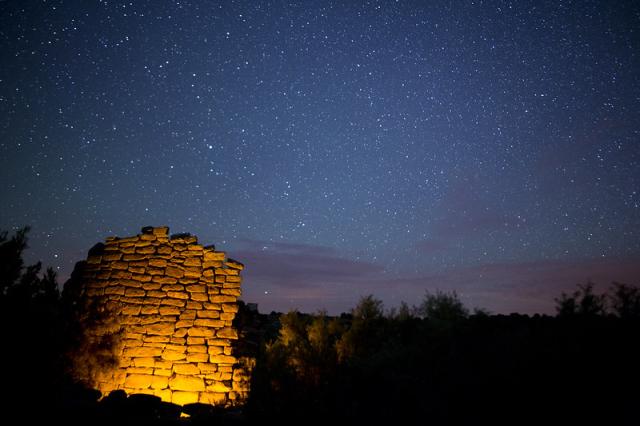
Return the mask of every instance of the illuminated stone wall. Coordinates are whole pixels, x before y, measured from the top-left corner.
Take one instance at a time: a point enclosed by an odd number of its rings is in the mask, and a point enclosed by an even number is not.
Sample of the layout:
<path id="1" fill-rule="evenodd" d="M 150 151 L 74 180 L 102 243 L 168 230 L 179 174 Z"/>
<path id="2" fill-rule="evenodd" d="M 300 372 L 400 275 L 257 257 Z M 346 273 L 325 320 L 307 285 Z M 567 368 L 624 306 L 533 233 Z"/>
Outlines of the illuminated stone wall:
<path id="1" fill-rule="evenodd" d="M 233 344 L 239 333 L 231 326 L 238 308 L 237 299 L 240 295 L 242 263 L 226 258 L 225 253 L 198 244 L 196 237 L 188 235 L 169 236 L 167 227 L 145 227 L 140 235 L 123 238 L 112 237 L 90 251 L 89 257 L 82 266 L 80 297 L 86 307 L 93 304 L 102 315 L 102 320 L 88 324 L 85 332 L 89 338 L 109 334 L 118 336 L 113 349 L 117 365 L 103 366 L 94 374 L 91 384 L 105 394 L 120 388 L 129 394 L 140 393 L 158 395 L 162 400 L 182 405 L 196 402 L 219 405 L 239 405 L 246 399 L 249 390 L 248 373 L 251 360 L 234 358 Z"/>

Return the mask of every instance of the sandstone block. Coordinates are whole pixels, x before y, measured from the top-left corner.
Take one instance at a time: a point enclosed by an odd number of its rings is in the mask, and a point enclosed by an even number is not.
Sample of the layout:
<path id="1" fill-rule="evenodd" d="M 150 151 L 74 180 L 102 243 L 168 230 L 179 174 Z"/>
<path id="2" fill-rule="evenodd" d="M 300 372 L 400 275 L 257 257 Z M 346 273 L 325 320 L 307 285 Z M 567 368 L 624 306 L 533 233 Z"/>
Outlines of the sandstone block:
<path id="1" fill-rule="evenodd" d="M 169 335 L 173 334 L 174 330 L 174 324 L 170 323 L 159 323 L 155 324 L 147 325 L 146 330 L 147 334 L 158 335 Z"/>
<path id="2" fill-rule="evenodd" d="M 135 288 L 127 287 L 125 291 L 125 296 L 130 297 L 141 297 L 145 296 L 146 292 L 143 289 L 139 288 Z"/>
<path id="3" fill-rule="evenodd" d="M 202 271 L 198 268 L 190 267 L 187 269 L 185 269 L 184 274 L 185 277 L 196 278 L 200 278 L 202 274 Z"/>
<path id="4" fill-rule="evenodd" d="M 164 298 L 166 297 L 166 293 L 164 291 L 152 290 L 153 291 L 148 291 L 146 294 L 147 297 L 156 298 Z"/>
<path id="5" fill-rule="evenodd" d="M 165 322 L 166 323 L 170 322 L 174 317 L 168 318 L 162 315 L 150 315 L 142 317 L 141 318 L 142 324 L 145 325 Z"/>
<path id="6" fill-rule="evenodd" d="M 194 266 L 200 268 L 202 265 L 200 258 L 196 257 L 189 257 L 187 258 L 186 258 L 183 264 L 185 266 Z"/>
<path id="7" fill-rule="evenodd" d="M 145 268 L 144 267 L 140 267 L 130 266 L 127 270 L 133 274 L 144 274 L 145 270 Z"/>
<path id="8" fill-rule="evenodd" d="M 223 252 L 217 252 L 205 251 L 204 254 L 204 259 L 207 261 L 224 261 L 226 256 L 227 255 Z"/>
<path id="9" fill-rule="evenodd" d="M 158 290 L 161 288 L 161 284 L 159 283 L 148 282 L 143 284 L 142 285 L 142 289 L 146 291 L 154 290 Z"/>
<path id="10" fill-rule="evenodd" d="M 228 258 L 226 262 L 224 262 L 224 264 L 226 267 L 238 270 L 242 270 L 244 269 L 244 265 L 240 262 L 237 261 L 233 259 Z"/>
<path id="11" fill-rule="evenodd" d="M 162 288 L 162 290 L 166 292 L 173 291 L 184 291 L 184 286 L 177 284 L 173 284 L 171 285 L 164 285 Z"/>
<path id="12" fill-rule="evenodd" d="M 157 248 L 157 253 L 162 255 L 166 255 L 171 254 L 173 250 L 171 246 L 166 245 L 162 245 Z"/>
<path id="13" fill-rule="evenodd" d="M 175 299 L 181 299 L 185 300 L 189 298 L 189 294 L 185 292 L 170 291 L 166 293 L 168 294 L 168 296 Z"/>
<path id="14" fill-rule="evenodd" d="M 206 286 L 204 285 L 189 285 L 185 287 L 187 291 L 193 293 L 205 293 L 206 291 Z"/>
<path id="15" fill-rule="evenodd" d="M 223 339 L 215 338 L 213 339 L 207 339 L 207 344 L 210 346 L 230 346 L 232 342 L 228 339 Z"/>
<path id="16" fill-rule="evenodd" d="M 171 394 L 171 403 L 183 406 L 184 405 L 191 404 L 199 402 L 199 392 L 179 391 L 173 391 Z"/>
<path id="17" fill-rule="evenodd" d="M 210 355 L 209 359 L 211 363 L 220 364 L 235 364 L 237 361 L 235 357 L 221 354 L 217 355 Z M 220 367 L 219 365 L 219 369 L 220 371 Z"/>
<path id="18" fill-rule="evenodd" d="M 205 390 L 205 386 L 204 381 L 202 378 L 189 375 L 181 375 L 177 374 L 169 380 L 169 386 L 172 390 L 185 391 L 200 392 Z"/>
<path id="19" fill-rule="evenodd" d="M 189 309 L 187 309 L 183 311 L 180 317 L 181 320 L 192 320 L 196 318 L 196 313 L 197 311 Z"/>
<path id="20" fill-rule="evenodd" d="M 178 308 L 174 306 L 160 306 L 159 311 L 160 315 L 180 315 L 181 310 Z"/>
<path id="21" fill-rule="evenodd" d="M 201 311 L 197 311 L 197 317 L 200 318 L 204 318 L 215 319 L 220 318 L 221 315 L 219 311 L 199 310 Z M 221 318 L 224 319 L 226 318 Z"/>
<path id="22" fill-rule="evenodd" d="M 136 246 L 135 252 L 137 253 L 144 254 L 151 254 L 155 253 L 155 249 L 154 247 L 150 245 L 146 246 L 140 246 L 138 245 L 143 243 L 137 243 Z"/>
<path id="23" fill-rule="evenodd" d="M 131 279 L 144 283 L 148 282 L 152 280 L 152 277 L 148 275 L 132 274 L 132 275 Z"/>
<path id="24" fill-rule="evenodd" d="M 135 358 L 138 357 L 151 357 L 160 356 L 162 352 L 162 348 L 156 348 L 152 347 L 142 346 L 143 347 L 125 348 L 122 356 Z"/>
<path id="25" fill-rule="evenodd" d="M 203 307 L 202 303 L 190 300 L 189 299 L 186 303 L 186 308 L 190 310 L 202 310 L 203 308 Z"/>
<path id="26" fill-rule="evenodd" d="M 153 375 L 153 369 L 154 368 L 129 366 L 126 371 L 127 371 L 127 374 L 136 374 Z"/>
<path id="27" fill-rule="evenodd" d="M 186 338 L 182 337 L 173 337 L 169 340 L 171 344 L 183 346 L 186 345 Z"/>
<path id="28" fill-rule="evenodd" d="M 163 360 L 172 361 L 182 360 L 186 358 L 186 354 L 184 352 L 180 352 L 169 350 L 164 350 L 161 355 L 161 356 Z"/>
<path id="29" fill-rule="evenodd" d="M 122 342 L 123 347 L 126 348 L 141 347 L 142 345 L 142 340 L 138 339 L 123 339 Z"/>
<path id="30" fill-rule="evenodd" d="M 211 296 L 210 297 L 210 301 L 213 303 L 233 303 L 237 301 L 237 298 L 233 296 L 223 295 L 213 295 Z"/>
<path id="31" fill-rule="evenodd" d="M 188 329 L 186 328 L 178 328 L 174 333 L 174 337 L 184 337 L 187 335 Z"/>
<path id="32" fill-rule="evenodd" d="M 124 306 L 122 309 L 121 313 L 125 315 L 139 315 L 141 311 L 141 306 L 139 305 L 130 305 L 128 306 Z"/>
<path id="33" fill-rule="evenodd" d="M 237 313 L 239 309 L 239 308 L 238 304 L 233 303 L 231 304 L 227 303 L 222 305 L 222 310 L 225 312 L 230 312 Z"/>
<path id="34" fill-rule="evenodd" d="M 158 236 L 168 236 L 169 231 L 169 227 L 167 226 L 160 226 L 158 227 L 154 227 L 152 231 L 153 235 Z"/>
<path id="35" fill-rule="evenodd" d="M 226 404 L 227 400 L 227 394 L 225 393 L 201 392 L 199 402 L 205 404 L 217 406 L 221 406 Z"/>
<path id="36" fill-rule="evenodd" d="M 195 320 L 194 325 L 199 326 L 206 327 L 219 328 L 224 327 L 225 324 L 224 321 L 219 320 L 215 319 L 201 318 Z"/>
<path id="37" fill-rule="evenodd" d="M 218 372 L 214 374 L 218 374 L 218 378 L 215 380 L 224 381 L 231 381 L 232 379 L 232 373 L 230 372 Z M 229 368 L 231 368 L 230 365 Z M 225 366 L 220 366 L 223 367 Z"/>
<path id="38" fill-rule="evenodd" d="M 154 375 L 151 382 L 151 388 L 156 389 L 166 389 L 168 386 L 168 377 L 158 376 Z"/>
<path id="39" fill-rule="evenodd" d="M 236 330 L 230 327 L 227 327 L 219 329 L 216 332 L 216 337 L 218 337 L 228 339 L 238 339 L 238 335 Z"/>
<path id="40" fill-rule="evenodd" d="M 117 284 L 127 287 L 136 288 L 140 288 L 142 287 L 142 283 L 132 278 L 133 279 L 123 279 L 117 280 Z"/>
<path id="41" fill-rule="evenodd" d="M 179 320 L 178 322 L 177 320 L 175 327 L 178 328 L 183 328 L 187 327 L 188 328 L 193 326 L 194 322 L 193 320 Z"/>
<path id="42" fill-rule="evenodd" d="M 105 294 L 110 295 L 108 294 L 119 295 L 124 295 L 125 291 L 125 289 L 124 287 L 116 286 L 113 286 L 105 288 L 104 293 Z"/>
<path id="43" fill-rule="evenodd" d="M 226 281 L 226 275 L 215 275 L 215 282 L 218 283 L 225 283 Z"/>
<path id="44" fill-rule="evenodd" d="M 152 382 L 153 376 L 146 374 L 128 374 L 125 380 L 125 387 L 128 387 L 138 389 L 145 389 L 150 387 Z"/>
<path id="45" fill-rule="evenodd" d="M 212 310 L 219 311 L 222 309 L 221 304 L 217 303 L 203 303 L 204 308 L 208 310 Z"/>
<path id="46" fill-rule="evenodd" d="M 194 327 L 196 326 L 189 328 L 188 332 L 186 333 L 190 336 L 199 337 L 213 337 L 215 332 L 211 329 L 203 327 Z"/>
<path id="47" fill-rule="evenodd" d="M 187 338 L 187 342 L 185 342 L 189 345 L 204 345 L 206 341 L 205 338 L 199 337 L 188 336 Z"/>
<path id="48" fill-rule="evenodd" d="M 161 268 L 157 268 L 150 267 L 148 268 L 147 268 L 146 272 L 148 275 L 157 276 L 155 275 L 164 276 L 165 272 L 165 270 Z"/>
<path id="49" fill-rule="evenodd" d="M 190 353 L 207 353 L 208 350 L 206 345 L 190 345 L 187 347 L 187 351 Z"/>
<path id="50" fill-rule="evenodd" d="M 105 280 L 109 279 L 111 276 L 111 271 L 109 270 L 104 270 L 106 271 L 101 271 L 96 274 L 96 278 L 98 279 Z"/>
<path id="51" fill-rule="evenodd" d="M 224 288 L 221 290 L 221 294 L 224 295 L 228 295 L 237 297 L 241 296 L 241 292 L 239 288 Z"/>
<path id="52" fill-rule="evenodd" d="M 112 270 L 110 278 L 115 279 L 120 279 L 122 278 L 129 279 L 132 277 L 132 273 L 128 271 L 124 270 Z"/>
<path id="53" fill-rule="evenodd" d="M 185 275 L 183 270 L 174 266 L 168 266 L 165 270 L 166 275 L 172 277 L 176 278 L 180 278 L 184 276 Z"/>
<path id="54" fill-rule="evenodd" d="M 121 302 L 129 304 L 143 304 L 145 299 L 142 297 L 121 296 L 120 299 Z M 126 294 L 126 289 L 125 292 Z"/>
<path id="55" fill-rule="evenodd" d="M 205 293 L 190 293 L 191 300 L 199 302 L 208 302 L 209 300 L 209 296 Z"/>
<path id="56" fill-rule="evenodd" d="M 182 375 L 196 375 L 200 374 L 200 369 L 194 364 L 190 363 L 187 363 L 183 364 L 174 364 L 173 369 L 174 373 Z"/>
<path id="57" fill-rule="evenodd" d="M 160 268 L 164 268 L 167 266 L 167 262 L 165 259 L 153 258 L 148 261 L 149 266 Z"/>
<path id="58" fill-rule="evenodd" d="M 136 367 L 149 367 L 153 368 L 155 365 L 155 358 L 151 357 L 136 357 L 138 358 L 133 358 L 133 365 Z"/>
<path id="59" fill-rule="evenodd" d="M 172 374 L 172 369 L 165 369 L 155 368 L 154 371 L 154 376 L 170 377 L 173 373 Z"/>
<path id="60" fill-rule="evenodd" d="M 111 263 L 111 268 L 117 270 L 127 270 L 129 266 L 129 264 L 128 262 L 120 261 L 115 261 Z"/>
<path id="61" fill-rule="evenodd" d="M 179 345 L 169 344 L 164 348 L 167 350 L 169 350 L 182 353 L 186 352 L 186 345 Z"/>
<path id="62" fill-rule="evenodd" d="M 144 336 L 143 341 L 146 343 L 166 343 L 171 339 L 167 336 L 149 335 L 151 336 Z"/>
<path id="63" fill-rule="evenodd" d="M 110 262 L 119 261 L 122 257 L 122 253 L 118 252 L 107 251 L 102 257 L 102 260 L 106 262 Z"/>
<path id="64" fill-rule="evenodd" d="M 195 362 L 197 363 L 209 361 L 208 360 L 209 355 L 205 353 L 187 353 L 187 358 L 186 358 L 188 362 Z"/>
<path id="65" fill-rule="evenodd" d="M 122 258 L 123 261 L 128 261 L 126 262 L 135 261 L 141 261 L 146 260 L 146 256 L 142 254 L 124 254 Z M 143 264 L 139 266 L 144 266 L 147 264 L 143 263 Z"/>
<path id="66" fill-rule="evenodd" d="M 184 307 L 185 305 L 185 301 L 181 299 L 166 298 L 161 300 L 161 304 L 163 305 L 167 305 L 179 307 Z"/>
<path id="67" fill-rule="evenodd" d="M 141 308 L 140 314 L 143 315 L 154 315 L 159 313 L 158 307 L 154 306 L 147 305 L 143 305 Z"/>
<path id="68" fill-rule="evenodd" d="M 216 381 L 211 385 L 206 386 L 206 391 L 208 392 L 212 392 L 223 393 L 228 392 L 232 390 L 232 388 L 224 384 L 224 382 L 220 382 Z"/>
<path id="69" fill-rule="evenodd" d="M 169 285 L 177 283 L 177 279 L 172 277 L 164 276 L 152 276 L 152 281 L 157 283 L 164 284 L 169 284 Z"/>
<path id="70" fill-rule="evenodd" d="M 233 320 L 235 317 L 235 313 L 231 312 L 224 312 L 220 314 L 220 319 L 222 320 L 229 321 L 233 321 Z"/>
<path id="71" fill-rule="evenodd" d="M 211 355 L 219 355 L 224 354 L 224 347 L 220 346 L 208 346 L 207 351 L 208 354 Z"/>

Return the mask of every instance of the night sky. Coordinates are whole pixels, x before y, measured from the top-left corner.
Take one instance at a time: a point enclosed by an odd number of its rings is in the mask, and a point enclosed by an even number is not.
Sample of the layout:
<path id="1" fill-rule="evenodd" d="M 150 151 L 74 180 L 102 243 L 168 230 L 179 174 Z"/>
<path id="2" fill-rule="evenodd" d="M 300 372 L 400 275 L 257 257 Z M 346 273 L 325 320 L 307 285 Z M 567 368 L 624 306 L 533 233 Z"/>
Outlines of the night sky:
<path id="1" fill-rule="evenodd" d="M 199 1 L 20 1 L 0 1 L 0 228 L 11 231 L 31 224 L 29 259 L 55 267 L 63 281 L 91 246 L 111 235 L 134 236 L 145 225 L 169 225 L 172 233 L 189 232 L 246 264 L 243 300 L 259 303 L 260 311 L 327 308 L 331 314 L 349 310 L 362 295 L 373 293 L 390 308 L 403 300 L 416 305 L 426 290 L 456 290 L 466 304 L 495 312 L 554 313 L 554 297 L 590 279 L 605 288 L 614 280 L 637 284 L 640 277 L 640 3 L 631 1 L 466 2 L 460 1 L 211 2 Z"/>

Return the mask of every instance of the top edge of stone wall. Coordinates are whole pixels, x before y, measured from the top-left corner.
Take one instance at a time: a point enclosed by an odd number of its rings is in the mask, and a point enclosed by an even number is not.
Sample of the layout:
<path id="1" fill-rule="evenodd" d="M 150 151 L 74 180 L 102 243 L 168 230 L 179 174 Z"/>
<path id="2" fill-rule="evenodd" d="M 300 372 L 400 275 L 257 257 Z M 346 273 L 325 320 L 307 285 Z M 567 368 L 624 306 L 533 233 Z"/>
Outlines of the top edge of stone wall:
<path id="1" fill-rule="evenodd" d="M 197 245 L 198 241 L 197 236 L 187 233 L 169 234 L 169 226 L 160 226 L 156 227 L 150 226 L 146 226 L 141 229 L 141 233 L 134 236 L 124 237 L 110 236 L 105 239 L 105 243 L 108 245 L 131 242 L 137 242 L 141 240 L 157 239 L 165 242 L 186 244 L 187 245 Z M 217 252 L 214 244 L 201 246 L 201 247 L 204 252 Z M 241 265 L 240 262 L 234 261 L 237 263 Z"/>

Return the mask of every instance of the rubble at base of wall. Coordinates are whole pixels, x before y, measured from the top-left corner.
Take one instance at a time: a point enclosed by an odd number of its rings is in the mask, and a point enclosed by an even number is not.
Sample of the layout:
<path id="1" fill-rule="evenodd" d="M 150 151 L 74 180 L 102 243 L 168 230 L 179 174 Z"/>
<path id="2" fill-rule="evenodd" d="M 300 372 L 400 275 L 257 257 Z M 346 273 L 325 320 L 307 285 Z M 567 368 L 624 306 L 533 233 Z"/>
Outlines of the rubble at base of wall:
<path id="1" fill-rule="evenodd" d="M 92 249 L 81 271 L 81 299 L 88 305 L 96 306 L 110 321 L 97 321 L 84 331 L 90 336 L 98 336 L 110 333 L 118 336 L 118 344 L 114 346 L 116 365 L 102 368 L 95 373 L 93 386 L 106 395 L 115 390 L 123 390 L 129 394 L 139 393 L 156 395 L 164 401 L 182 405 L 196 402 L 224 406 L 235 406 L 243 404 L 248 396 L 250 372 L 255 361 L 251 357 L 235 358 L 233 348 L 239 332 L 232 325 L 237 310 L 240 293 L 242 263 L 227 258 L 225 253 L 198 244 L 196 237 L 186 234 L 169 237 L 169 227 L 144 227 L 140 235 L 123 238 L 112 237 Z"/>

